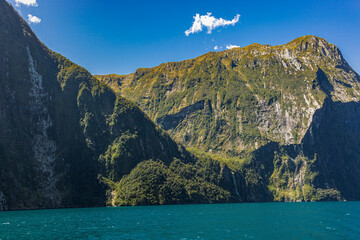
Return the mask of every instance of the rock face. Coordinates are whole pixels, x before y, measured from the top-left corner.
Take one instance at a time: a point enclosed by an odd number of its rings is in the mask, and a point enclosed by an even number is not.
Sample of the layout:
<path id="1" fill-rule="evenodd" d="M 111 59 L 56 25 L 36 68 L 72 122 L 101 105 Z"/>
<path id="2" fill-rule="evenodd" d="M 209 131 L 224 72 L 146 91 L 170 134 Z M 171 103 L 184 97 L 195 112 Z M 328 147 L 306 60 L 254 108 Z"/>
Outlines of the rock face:
<path id="1" fill-rule="evenodd" d="M 323 188 L 333 188 L 339 190 L 341 194 L 345 199 L 352 200 L 356 200 L 360 198 L 360 189 L 357 184 L 360 180 L 359 172 L 360 170 L 360 141 L 358 137 L 360 133 L 360 102 L 349 102 L 345 103 L 339 102 L 334 102 L 327 98 L 323 106 L 314 114 L 313 121 L 302 142 L 304 154 L 311 158 L 315 158 L 314 167 L 317 171 L 317 175 L 315 180 L 315 184 Z"/>
<path id="2" fill-rule="evenodd" d="M 28 46 L 26 50 L 29 60 L 30 88 L 29 94 L 30 98 L 29 107 L 31 120 L 33 127 L 30 129 L 32 137 L 32 151 L 39 167 L 37 169 L 38 173 L 37 175 L 42 177 L 39 186 L 39 190 L 44 197 L 49 201 L 52 206 L 59 206 L 61 202 L 60 194 L 56 187 L 58 178 L 55 175 L 56 145 L 55 141 L 49 138 L 48 133 L 49 129 L 52 127 L 53 123 L 46 104 L 48 98 L 48 94 L 44 89 L 42 76 L 37 71 L 35 67 L 35 63 Z"/>

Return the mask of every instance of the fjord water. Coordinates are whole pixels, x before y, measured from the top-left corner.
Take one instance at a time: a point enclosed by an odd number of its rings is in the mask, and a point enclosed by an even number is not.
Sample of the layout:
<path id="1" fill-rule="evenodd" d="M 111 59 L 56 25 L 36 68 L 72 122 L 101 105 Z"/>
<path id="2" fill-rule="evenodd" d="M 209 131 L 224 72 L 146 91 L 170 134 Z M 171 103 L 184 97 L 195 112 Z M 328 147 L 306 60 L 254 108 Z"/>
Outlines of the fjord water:
<path id="1" fill-rule="evenodd" d="M 0 212 L 0 239 L 180 239 L 260 239 L 264 240 L 293 239 L 360 239 L 360 202 L 329 202 L 325 203 L 269 203 L 235 204 L 193 205 L 131 207 L 107 208 L 67 209 L 5 212 Z"/>

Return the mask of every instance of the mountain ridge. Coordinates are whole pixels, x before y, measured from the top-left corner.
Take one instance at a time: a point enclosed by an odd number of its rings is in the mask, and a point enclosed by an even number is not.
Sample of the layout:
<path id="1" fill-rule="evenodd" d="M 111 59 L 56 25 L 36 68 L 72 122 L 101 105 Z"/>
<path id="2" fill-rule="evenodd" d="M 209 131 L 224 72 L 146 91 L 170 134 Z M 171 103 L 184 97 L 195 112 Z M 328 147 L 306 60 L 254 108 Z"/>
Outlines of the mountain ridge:
<path id="1" fill-rule="evenodd" d="M 301 46 L 303 43 L 306 44 L 312 41 L 319 41 L 324 42 L 329 45 L 335 47 L 338 51 L 338 47 L 335 45 L 326 41 L 324 38 L 316 36 L 317 35 L 303 35 L 305 36 L 298 37 L 284 44 L 273 45 L 256 43 L 256 42 L 253 43 L 243 47 L 239 47 L 231 49 L 228 49 L 220 51 L 210 51 L 201 55 L 197 57 L 178 61 L 173 61 L 162 63 L 156 66 L 152 67 L 143 68 L 141 67 L 137 69 L 142 70 L 143 70 L 156 68 L 161 66 L 164 65 L 184 62 L 203 58 L 207 56 L 208 55 L 220 53 L 224 53 L 242 50 L 248 50 L 256 48 L 270 48 L 274 49 L 281 48 L 288 46 Z M 103 77 L 109 76 L 110 77 L 123 77 L 127 76 L 132 75 L 135 73 L 126 74 L 122 74 L 113 73 L 109 74 L 94 74 L 94 76 Z M 343 57 L 341 59 L 345 60 Z"/>

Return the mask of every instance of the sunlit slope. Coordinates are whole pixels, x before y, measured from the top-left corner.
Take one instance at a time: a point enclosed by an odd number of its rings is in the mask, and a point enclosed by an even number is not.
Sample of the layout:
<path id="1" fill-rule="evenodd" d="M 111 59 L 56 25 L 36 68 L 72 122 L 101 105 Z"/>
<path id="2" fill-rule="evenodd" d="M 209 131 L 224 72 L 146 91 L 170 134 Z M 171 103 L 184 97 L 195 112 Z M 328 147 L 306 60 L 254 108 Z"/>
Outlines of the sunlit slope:
<path id="1" fill-rule="evenodd" d="M 344 59 L 339 49 L 334 45 L 321 38 L 313 36 L 303 36 L 283 45 L 274 46 L 255 44 L 242 48 L 237 48 L 221 52 L 211 52 L 197 58 L 180 62 L 166 63 L 150 69 L 139 69 L 133 74 L 113 81 L 108 77 L 103 77 L 98 79 L 107 79 L 107 83 L 121 83 L 116 85 L 111 85 L 114 89 L 135 102 L 155 121 L 163 128 L 169 132 L 174 139 L 188 146 L 194 146 L 205 151 L 226 153 L 230 155 L 236 155 L 256 149 L 270 141 L 274 141 L 283 144 L 290 144 L 299 143 L 304 136 L 311 123 L 313 115 L 317 109 L 321 108 L 327 96 L 333 100 L 342 102 L 357 101 L 360 95 L 359 75 L 354 72 Z"/>

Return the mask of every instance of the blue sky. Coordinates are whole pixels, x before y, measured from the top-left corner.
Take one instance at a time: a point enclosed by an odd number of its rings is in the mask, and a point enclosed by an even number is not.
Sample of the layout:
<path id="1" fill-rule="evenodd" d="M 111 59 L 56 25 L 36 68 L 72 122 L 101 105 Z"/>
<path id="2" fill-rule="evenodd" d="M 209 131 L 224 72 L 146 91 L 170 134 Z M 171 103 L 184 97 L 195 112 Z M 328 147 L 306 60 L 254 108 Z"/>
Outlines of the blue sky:
<path id="1" fill-rule="evenodd" d="M 310 34 L 320 36 L 337 45 L 351 66 L 360 74 L 360 0 L 336 0 L 269 1 L 245 1 L 241 0 L 233 1 L 187 1 L 130 1 L 108 0 L 9 0 L 27 21 L 29 13 L 33 16 L 32 20 L 39 23 L 31 23 L 31 26 L 40 39 L 50 48 L 86 68 L 93 74 L 105 74 L 112 73 L 125 74 L 133 72 L 140 67 L 153 67 L 164 62 L 177 61 L 193 58 L 210 51 L 215 51 L 213 47 L 218 46 L 218 51 L 225 49 L 227 45 L 246 46 L 255 42 L 265 44 L 276 45 L 285 43 L 297 37 Z M 236 23 L 214 29 L 209 34 L 206 27 L 200 32 L 186 36 L 185 32 L 192 26 L 195 14 L 206 15 L 209 11 L 216 19 L 236 20 L 236 14 L 241 15 Z"/>

